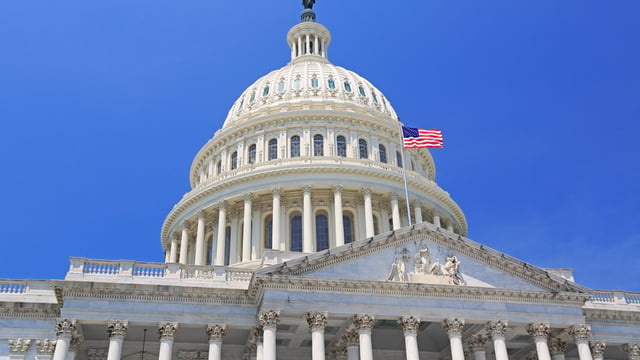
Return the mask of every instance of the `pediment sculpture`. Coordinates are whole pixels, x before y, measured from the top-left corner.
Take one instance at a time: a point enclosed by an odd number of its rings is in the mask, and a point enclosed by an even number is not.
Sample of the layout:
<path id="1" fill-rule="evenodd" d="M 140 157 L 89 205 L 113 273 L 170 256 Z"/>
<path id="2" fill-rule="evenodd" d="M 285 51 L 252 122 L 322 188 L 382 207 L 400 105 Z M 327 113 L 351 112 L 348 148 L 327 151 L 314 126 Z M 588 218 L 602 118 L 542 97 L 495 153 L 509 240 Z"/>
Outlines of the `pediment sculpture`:
<path id="1" fill-rule="evenodd" d="M 460 261 L 454 254 L 443 255 L 444 265 L 438 261 L 432 262 L 428 246 L 423 242 L 411 257 L 409 249 L 405 247 L 397 250 L 386 281 L 401 282 L 422 283 L 444 285 L 466 285 L 460 270 Z M 408 272 L 411 262 L 413 262 L 413 272 Z"/>

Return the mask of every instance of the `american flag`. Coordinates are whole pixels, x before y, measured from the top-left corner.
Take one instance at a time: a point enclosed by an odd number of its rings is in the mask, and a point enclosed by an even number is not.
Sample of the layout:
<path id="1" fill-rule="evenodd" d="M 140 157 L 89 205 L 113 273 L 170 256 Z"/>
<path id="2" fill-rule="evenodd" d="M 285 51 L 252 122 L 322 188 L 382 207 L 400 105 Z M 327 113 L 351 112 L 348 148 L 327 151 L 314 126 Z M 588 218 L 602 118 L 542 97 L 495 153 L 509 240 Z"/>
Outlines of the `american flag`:
<path id="1" fill-rule="evenodd" d="M 425 129 L 413 128 L 402 126 L 403 138 L 404 144 L 404 148 L 425 148 L 429 147 L 434 148 L 443 148 L 443 139 L 441 130 L 435 129 Z"/>

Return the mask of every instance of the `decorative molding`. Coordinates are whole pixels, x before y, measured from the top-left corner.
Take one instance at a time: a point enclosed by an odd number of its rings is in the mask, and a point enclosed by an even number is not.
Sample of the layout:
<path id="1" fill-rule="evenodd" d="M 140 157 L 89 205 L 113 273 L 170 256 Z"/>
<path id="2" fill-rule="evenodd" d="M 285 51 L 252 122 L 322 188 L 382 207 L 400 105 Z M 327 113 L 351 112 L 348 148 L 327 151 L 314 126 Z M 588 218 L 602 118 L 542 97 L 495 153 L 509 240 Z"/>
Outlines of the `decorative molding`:
<path id="1" fill-rule="evenodd" d="M 59 318 L 56 320 L 55 331 L 56 337 L 61 337 L 70 338 L 74 335 L 77 330 L 77 325 L 76 327 L 77 322 L 75 319 Z"/>
<path id="2" fill-rule="evenodd" d="M 206 332 L 208 336 L 209 341 L 214 341 L 221 342 L 226 332 L 226 324 L 219 324 L 209 323 L 206 328 Z"/>
<path id="3" fill-rule="evenodd" d="M 463 318 L 449 318 L 444 320 L 442 324 L 443 328 L 450 338 L 456 336 L 461 337 L 465 322 Z"/>
<path id="4" fill-rule="evenodd" d="M 40 355 L 52 355 L 54 352 L 56 344 L 56 340 L 46 339 L 38 339 L 37 341 L 36 339 L 37 353 Z"/>
<path id="5" fill-rule="evenodd" d="M 369 332 L 373 329 L 375 317 L 373 314 L 361 313 L 354 315 L 353 322 L 356 329 L 360 332 Z"/>
<path id="6" fill-rule="evenodd" d="M 107 327 L 107 332 L 110 338 L 118 338 L 123 339 L 126 335 L 128 328 L 128 321 L 124 320 L 109 320 Z"/>
<path id="7" fill-rule="evenodd" d="M 271 328 L 275 329 L 280 320 L 280 310 L 264 310 L 259 313 L 259 321 L 263 328 Z"/>
<path id="8" fill-rule="evenodd" d="M 506 320 L 497 320 L 495 321 L 491 321 L 487 323 L 486 328 L 487 331 L 492 340 L 500 339 L 504 340 L 505 339 L 508 323 Z"/>
<path id="9" fill-rule="evenodd" d="M 169 340 L 173 341 L 176 332 L 178 327 L 178 322 L 164 321 L 166 322 L 159 322 L 158 325 L 158 331 L 160 340 Z"/>
<path id="10" fill-rule="evenodd" d="M 567 342 L 565 341 L 560 338 L 554 337 L 550 337 L 548 343 L 549 348 L 551 355 L 555 356 L 556 355 L 561 355 L 565 354 Z"/>
<path id="11" fill-rule="evenodd" d="M 32 342 L 32 339 L 25 339 L 19 338 L 17 339 L 8 339 L 8 343 L 9 349 L 11 355 L 19 355 L 24 356 L 30 347 Z"/>
<path id="12" fill-rule="evenodd" d="M 306 314 L 305 319 L 309 326 L 310 330 L 315 330 L 320 329 L 324 330 L 327 324 L 327 320 L 328 312 L 322 312 L 316 311 L 314 312 L 310 312 Z"/>
<path id="13" fill-rule="evenodd" d="M 398 323 L 403 332 L 405 336 L 408 335 L 417 335 L 417 331 L 420 325 L 420 319 L 419 317 L 409 316 L 403 316 L 402 318 L 398 320 Z"/>
<path id="14" fill-rule="evenodd" d="M 549 335 L 549 331 L 550 327 L 549 323 L 541 322 L 537 322 L 535 323 L 531 323 L 527 325 L 526 330 L 529 335 L 537 342 L 539 341 L 543 341 L 547 342 Z"/>

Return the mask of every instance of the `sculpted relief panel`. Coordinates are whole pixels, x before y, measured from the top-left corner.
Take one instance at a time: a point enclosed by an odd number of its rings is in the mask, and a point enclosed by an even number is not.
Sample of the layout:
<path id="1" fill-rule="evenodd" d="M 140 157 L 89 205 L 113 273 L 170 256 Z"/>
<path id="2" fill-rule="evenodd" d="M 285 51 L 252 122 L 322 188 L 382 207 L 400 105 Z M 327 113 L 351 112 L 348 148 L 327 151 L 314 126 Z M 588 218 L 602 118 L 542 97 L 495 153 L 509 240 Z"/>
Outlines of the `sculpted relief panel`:
<path id="1" fill-rule="evenodd" d="M 456 256 L 451 254 L 440 254 L 444 263 L 443 265 L 439 260 L 433 261 L 429 249 L 425 243 L 421 243 L 417 251 L 412 255 L 407 247 L 397 250 L 386 281 L 421 283 L 443 285 L 466 285 L 464 280 L 460 271 L 460 262 Z M 437 259 L 437 255 L 433 257 Z"/>

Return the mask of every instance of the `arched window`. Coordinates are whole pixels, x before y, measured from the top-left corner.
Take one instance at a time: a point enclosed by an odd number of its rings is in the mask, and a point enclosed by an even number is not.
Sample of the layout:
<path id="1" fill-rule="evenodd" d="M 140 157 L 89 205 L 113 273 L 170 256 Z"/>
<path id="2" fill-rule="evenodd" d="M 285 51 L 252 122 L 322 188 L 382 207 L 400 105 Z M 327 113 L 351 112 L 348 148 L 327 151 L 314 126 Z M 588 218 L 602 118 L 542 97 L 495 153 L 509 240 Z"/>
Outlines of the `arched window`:
<path id="1" fill-rule="evenodd" d="M 225 251 L 224 262 L 225 266 L 230 264 L 230 260 L 231 240 L 231 229 L 230 227 L 226 227 L 225 234 Z"/>
<path id="2" fill-rule="evenodd" d="M 365 89 L 361 86 L 358 87 L 358 88 L 360 95 L 360 96 L 364 97 L 366 96 Z"/>
<path id="3" fill-rule="evenodd" d="M 359 139 L 359 157 L 363 159 L 367 159 L 368 157 L 368 150 L 367 141 L 363 139 Z"/>
<path id="4" fill-rule="evenodd" d="M 265 219 L 264 228 L 264 248 L 267 249 L 271 249 L 272 247 L 272 227 L 273 225 L 272 220 L 272 216 L 270 215 Z"/>
<path id="5" fill-rule="evenodd" d="M 212 236 L 207 243 L 207 257 L 206 264 L 208 265 L 213 264 L 213 234 Z"/>
<path id="6" fill-rule="evenodd" d="M 352 222 L 353 217 L 351 213 L 349 212 L 344 212 L 343 215 L 343 220 L 344 240 L 345 244 L 350 243 L 354 241 L 353 224 L 353 220 Z"/>
<path id="7" fill-rule="evenodd" d="M 277 139 L 274 138 L 274 139 L 269 140 L 268 145 L 268 160 L 273 160 L 278 158 L 278 156 L 277 152 L 278 148 Z"/>
<path id="8" fill-rule="evenodd" d="M 346 141 L 345 137 L 340 135 L 341 136 L 337 136 L 336 141 L 337 151 L 337 155 L 341 157 L 346 157 Z"/>
<path id="9" fill-rule="evenodd" d="M 299 90 L 301 87 L 301 79 L 298 78 L 294 80 L 294 88 L 295 90 Z"/>
<path id="10" fill-rule="evenodd" d="M 379 158 L 380 162 L 385 163 L 387 163 L 386 149 L 384 145 L 383 144 L 379 144 Z"/>
<path id="11" fill-rule="evenodd" d="M 402 167 L 402 156 L 400 152 L 398 150 L 396 153 L 396 163 L 398 167 Z"/>
<path id="12" fill-rule="evenodd" d="M 329 234 L 328 217 L 325 212 L 318 212 L 316 215 L 316 221 L 315 225 L 316 231 L 316 251 L 320 251 L 325 250 L 329 248 Z"/>
<path id="13" fill-rule="evenodd" d="M 280 93 L 284 92 L 285 84 L 284 80 L 282 80 L 278 83 L 277 87 L 277 91 Z"/>
<path id="14" fill-rule="evenodd" d="M 220 175 L 222 171 L 222 164 L 221 160 L 218 160 L 217 164 L 216 165 L 216 171 L 217 175 Z"/>
<path id="15" fill-rule="evenodd" d="M 296 135 L 291 137 L 290 148 L 290 154 L 291 158 L 300 157 L 300 137 Z"/>
<path id="16" fill-rule="evenodd" d="M 314 144 L 314 148 L 313 150 L 314 156 L 323 156 L 324 154 L 323 148 L 324 146 L 323 136 L 319 134 L 315 135 L 313 139 Z"/>
<path id="17" fill-rule="evenodd" d="M 335 81 L 332 79 L 328 79 L 328 85 L 329 89 L 334 89 L 336 88 Z"/>
<path id="18" fill-rule="evenodd" d="M 380 234 L 380 231 L 378 217 L 375 215 L 373 215 L 374 234 L 375 235 Z"/>
<path id="19" fill-rule="evenodd" d="M 268 96 L 270 89 L 269 85 L 267 85 L 263 90 L 263 97 L 264 97 Z"/>
<path id="20" fill-rule="evenodd" d="M 302 218 L 300 212 L 296 212 L 291 215 L 290 220 L 290 251 L 295 251 L 302 252 Z"/>
<path id="21" fill-rule="evenodd" d="M 253 103 L 255 99 L 256 93 L 254 90 L 251 94 L 250 99 L 250 103 Z"/>
<path id="22" fill-rule="evenodd" d="M 231 156 L 231 170 L 233 170 L 237 168 L 237 159 L 238 161 L 237 154 L 238 156 L 237 151 L 234 151 Z"/>
<path id="23" fill-rule="evenodd" d="M 352 91 L 351 87 L 349 82 L 345 81 L 344 83 L 344 87 L 345 91 L 350 92 Z"/>
<path id="24" fill-rule="evenodd" d="M 314 78 L 311 79 L 311 87 L 315 89 L 318 88 L 319 84 L 318 79 L 314 77 Z"/>
<path id="25" fill-rule="evenodd" d="M 256 159 L 256 144 L 251 144 L 248 151 L 248 163 L 251 164 L 255 163 Z"/>

